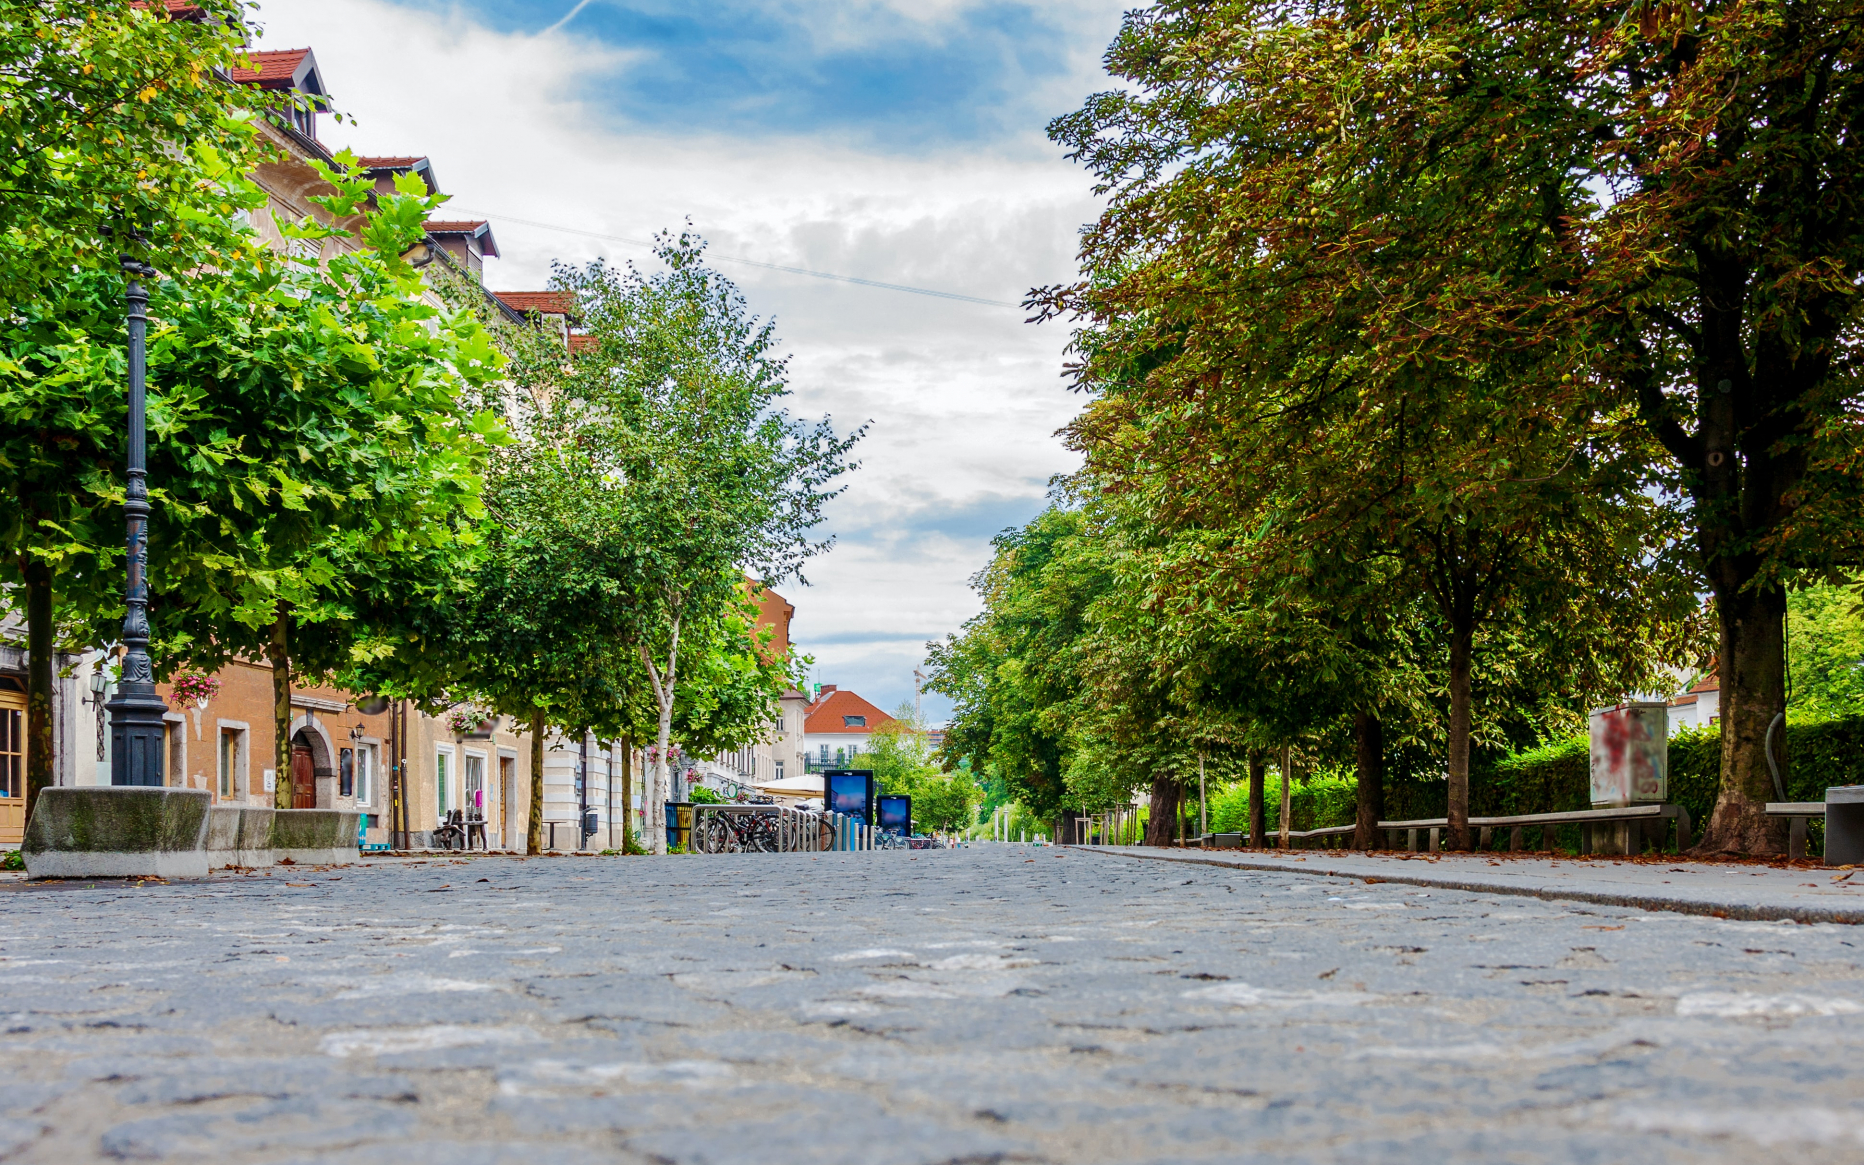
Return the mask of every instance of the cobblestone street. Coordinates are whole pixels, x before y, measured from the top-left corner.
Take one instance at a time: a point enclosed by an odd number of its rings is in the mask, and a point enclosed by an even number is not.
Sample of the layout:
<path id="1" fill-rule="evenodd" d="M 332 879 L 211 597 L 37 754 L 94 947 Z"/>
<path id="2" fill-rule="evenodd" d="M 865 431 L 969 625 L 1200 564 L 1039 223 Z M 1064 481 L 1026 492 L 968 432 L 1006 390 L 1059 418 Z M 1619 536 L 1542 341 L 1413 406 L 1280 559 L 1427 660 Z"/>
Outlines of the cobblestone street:
<path id="1" fill-rule="evenodd" d="M 1864 1150 L 1864 927 L 1755 922 L 1014 846 L 982 846 L 957 852 L 409 861 L 170 884 L 0 884 L 0 1003 L 10 1079 L 0 1106 L 0 1160 L 51 1164 L 105 1159 L 466 1165 L 597 1161 L 862 1163 L 1215 1161 L 1478 1162 L 1858 1161 Z"/>

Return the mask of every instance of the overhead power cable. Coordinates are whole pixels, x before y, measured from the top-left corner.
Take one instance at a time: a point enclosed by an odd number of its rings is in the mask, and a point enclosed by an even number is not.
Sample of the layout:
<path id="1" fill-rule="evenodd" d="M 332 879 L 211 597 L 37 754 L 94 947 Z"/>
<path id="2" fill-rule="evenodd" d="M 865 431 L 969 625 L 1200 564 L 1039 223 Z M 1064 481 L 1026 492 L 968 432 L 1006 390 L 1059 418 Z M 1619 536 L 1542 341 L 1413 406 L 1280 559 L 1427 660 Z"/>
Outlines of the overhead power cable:
<path id="1" fill-rule="evenodd" d="M 1021 306 L 1015 303 L 956 293 L 892 283 L 708 252 L 708 258 L 785 273 L 887 290 L 996 307 L 1015 308 Z M 524 219 L 483 210 L 449 207 L 456 212 L 486 219 L 652 248 L 651 241 Z"/>

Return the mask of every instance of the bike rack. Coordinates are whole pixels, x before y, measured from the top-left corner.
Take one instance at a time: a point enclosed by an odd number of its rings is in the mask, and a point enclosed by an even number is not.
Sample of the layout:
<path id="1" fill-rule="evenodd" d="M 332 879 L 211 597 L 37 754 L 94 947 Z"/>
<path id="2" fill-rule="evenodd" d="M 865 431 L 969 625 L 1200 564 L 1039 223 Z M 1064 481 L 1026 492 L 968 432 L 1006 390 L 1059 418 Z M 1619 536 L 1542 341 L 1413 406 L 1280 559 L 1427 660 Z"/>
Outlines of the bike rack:
<path id="1" fill-rule="evenodd" d="M 835 816 L 814 811 L 767 805 L 725 805 L 703 804 L 694 806 L 694 813 L 691 850 L 696 853 L 733 852 L 728 849 L 709 849 L 713 843 L 706 825 L 713 816 L 760 816 L 774 818 L 778 852 L 819 852 L 827 848 L 841 848 L 824 844 L 823 837 L 825 818 Z"/>

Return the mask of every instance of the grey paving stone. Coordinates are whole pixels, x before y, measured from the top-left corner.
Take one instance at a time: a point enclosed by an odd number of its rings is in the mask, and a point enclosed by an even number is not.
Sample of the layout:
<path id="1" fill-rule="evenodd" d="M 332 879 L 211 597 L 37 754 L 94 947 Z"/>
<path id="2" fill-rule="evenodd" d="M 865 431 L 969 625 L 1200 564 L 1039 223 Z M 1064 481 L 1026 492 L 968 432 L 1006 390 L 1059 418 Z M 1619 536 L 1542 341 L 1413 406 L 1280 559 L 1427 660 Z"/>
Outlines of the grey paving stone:
<path id="1" fill-rule="evenodd" d="M 949 853 L 404 862 L 140 888 L 1 884 L 0 1016 L 11 1077 L 0 1110 L 0 1154 L 9 1164 L 162 1158 L 269 1165 L 281 1162 L 906 1162 L 1582 1162 L 1853 1162 L 1864 1143 L 1864 932 L 1848 926 L 1745 921 L 1429 886 L 1130 860 L 1075 851 L 996 845 Z"/>

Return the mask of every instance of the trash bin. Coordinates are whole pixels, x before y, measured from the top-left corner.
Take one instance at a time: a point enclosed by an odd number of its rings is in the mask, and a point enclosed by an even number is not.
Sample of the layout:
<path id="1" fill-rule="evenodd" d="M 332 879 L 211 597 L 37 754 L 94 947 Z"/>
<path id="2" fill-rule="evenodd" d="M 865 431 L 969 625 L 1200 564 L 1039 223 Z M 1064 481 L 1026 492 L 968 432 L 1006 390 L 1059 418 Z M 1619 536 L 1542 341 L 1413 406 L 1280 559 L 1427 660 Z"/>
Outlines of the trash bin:
<path id="1" fill-rule="evenodd" d="M 666 802 L 665 807 L 665 820 L 668 848 L 678 847 L 690 851 L 693 806 L 693 802 Z"/>

